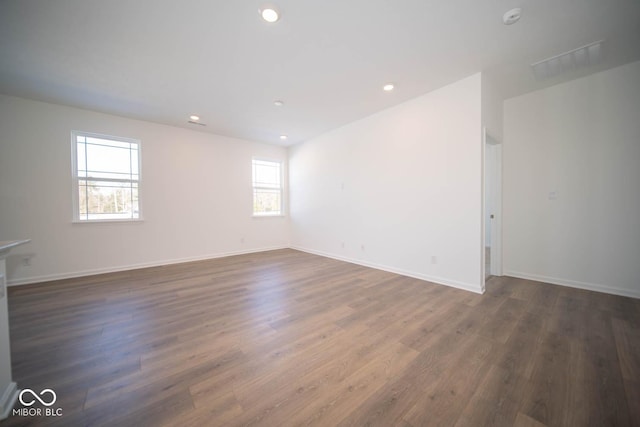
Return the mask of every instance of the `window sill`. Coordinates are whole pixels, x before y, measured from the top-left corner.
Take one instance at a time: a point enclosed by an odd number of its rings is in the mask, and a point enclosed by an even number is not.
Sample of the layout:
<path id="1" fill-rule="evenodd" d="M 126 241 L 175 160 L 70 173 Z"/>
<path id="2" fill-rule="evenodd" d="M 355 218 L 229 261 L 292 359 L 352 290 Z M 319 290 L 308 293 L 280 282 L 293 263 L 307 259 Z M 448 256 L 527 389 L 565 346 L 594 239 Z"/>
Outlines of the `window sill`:
<path id="1" fill-rule="evenodd" d="M 86 220 L 72 220 L 72 224 L 91 224 L 114 223 L 143 223 L 145 219 L 139 218 L 137 219 L 108 219 Z"/>
<path id="2" fill-rule="evenodd" d="M 286 216 L 287 215 L 282 214 L 272 215 L 254 215 L 256 214 L 252 215 L 252 218 L 282 218 Z"/>

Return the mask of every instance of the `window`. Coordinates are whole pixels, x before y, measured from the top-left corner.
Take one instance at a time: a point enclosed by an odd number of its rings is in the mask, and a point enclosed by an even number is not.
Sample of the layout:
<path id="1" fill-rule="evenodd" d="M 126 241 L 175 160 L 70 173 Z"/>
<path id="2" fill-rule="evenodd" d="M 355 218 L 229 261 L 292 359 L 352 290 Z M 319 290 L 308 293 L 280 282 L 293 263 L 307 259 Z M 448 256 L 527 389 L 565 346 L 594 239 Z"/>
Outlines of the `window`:
<path id="1" fill-rule="evenodd" d="M 253 167 L 253 212 L 254 216 L 273 216 L 282 215 L 282 171 L 280 162 L 253 159 L 252 165 Z"/>
<path id="2" fill-rule="evenodd" d="M 140 176 L 140 141 L 124 138 L 108 136 L 72 131 L 74 221 L 92 221 L 135 220 L 141 219 L 139 196 Z"/>

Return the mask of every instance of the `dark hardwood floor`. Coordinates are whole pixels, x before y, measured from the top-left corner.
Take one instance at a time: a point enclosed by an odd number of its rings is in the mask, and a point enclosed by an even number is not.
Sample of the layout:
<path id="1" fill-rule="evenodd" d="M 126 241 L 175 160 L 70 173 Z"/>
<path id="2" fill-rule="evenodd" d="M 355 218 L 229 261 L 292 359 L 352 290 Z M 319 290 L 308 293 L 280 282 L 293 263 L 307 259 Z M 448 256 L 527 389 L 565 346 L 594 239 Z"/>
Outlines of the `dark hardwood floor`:
<path id="1" fill-rule="evenodd" d="M 55 390 L 62 417 L 12 417 L 0 423 L 1 427 L 28 425 L 74 426 L 97 425 L 122 426 L 277 426 L 300 425 L 339 426 L 640 426 L 640 300 L 509 278 L 491 278 L 485 296 L 291 250 L 276 251 L 10 288 L 9 300 L 14 378 L 20 388 Z"/>

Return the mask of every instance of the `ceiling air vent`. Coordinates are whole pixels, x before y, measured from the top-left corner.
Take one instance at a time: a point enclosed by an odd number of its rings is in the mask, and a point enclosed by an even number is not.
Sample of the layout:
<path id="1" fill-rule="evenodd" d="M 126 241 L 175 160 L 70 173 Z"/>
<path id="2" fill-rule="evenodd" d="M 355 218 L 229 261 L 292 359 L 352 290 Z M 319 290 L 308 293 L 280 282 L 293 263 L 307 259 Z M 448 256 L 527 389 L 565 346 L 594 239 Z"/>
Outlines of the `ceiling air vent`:
<path id="1" fill-rule="evenodd" d="M 605 40 L 601 40 L 573 50 L 551 57 L 535 63 L 531 64 L 532 69 L 536 79 L 541 80 L 547 79 L 575 69 L 597 64 L 603 61 L 603 50 L 602 46 Z"/>

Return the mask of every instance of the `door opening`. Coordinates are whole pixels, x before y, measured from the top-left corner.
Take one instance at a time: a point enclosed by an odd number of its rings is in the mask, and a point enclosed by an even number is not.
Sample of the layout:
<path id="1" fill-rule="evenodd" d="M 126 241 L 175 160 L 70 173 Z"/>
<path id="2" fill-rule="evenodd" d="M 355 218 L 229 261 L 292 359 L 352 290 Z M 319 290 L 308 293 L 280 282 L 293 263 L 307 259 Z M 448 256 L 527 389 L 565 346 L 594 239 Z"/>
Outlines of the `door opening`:
<path id="1" fill-rule="evenodd" d="M 484 220 L 483 263 L 484 281 L 488 279 L 492 276 L 502 276 L 502 271 L 501 230 L 502 196 L 501 192 L 502 188 L 501 182 L 502 160 L 502 147 L 499 141 L 485 131 L 484 158 L 484 209 L 483 216 Z"/>

